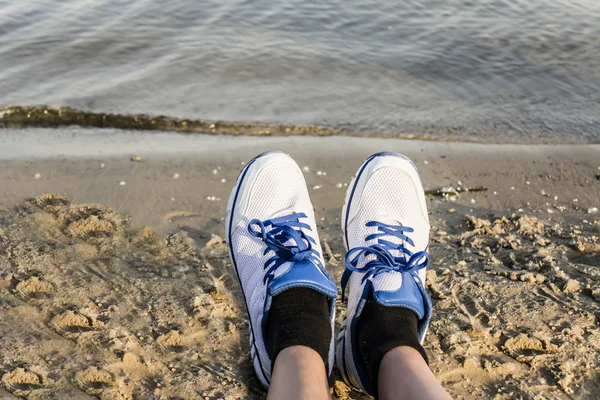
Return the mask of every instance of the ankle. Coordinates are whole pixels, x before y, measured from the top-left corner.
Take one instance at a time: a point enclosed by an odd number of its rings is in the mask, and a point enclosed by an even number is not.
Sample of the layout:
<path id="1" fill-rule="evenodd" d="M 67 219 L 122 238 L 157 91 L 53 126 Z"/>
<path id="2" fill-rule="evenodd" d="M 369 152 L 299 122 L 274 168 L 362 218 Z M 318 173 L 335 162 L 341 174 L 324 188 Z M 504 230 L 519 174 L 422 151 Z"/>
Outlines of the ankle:
<path id="1" fill-rule="evenodd" d="M 305 288 L 292 288 L 274 297 L 269 312 L 265 334 L 265 347 L 273 363 L 281 352 L 288 349 L 293 353 L 300 351 L 304 348 L 308 348 L 320 355 L 327 369 L 332 334 L 329 316 L 329 304 L 327 298 L 314 290 Z"/>
<path id="2" fill-rule="evenodd" d="M 410 354 L 415 353 L 427 365 L 427 355 L 420 343 L 418 335 L 418 316 L 410 310 L 405 308 L 383 306 L 376 302 L 371 295 L 368 299 L 358 321 L 357 331 L 360 355 L 366 370 L 373 391 L 376 395 L 378 391 L 378 379 L 384 358 L 390 353 L 395 354 L 398 350 L 403 354 L 407 352 Z"/>
<path id="3" fill-rule="evenodd" d="M 427 364 L 422 354 L 416 349 L 410 346 L 406 346 L 402 345 L 394 348 L 388 351 L 384 356 L 381 361 L 380 366 L 380 372 L 386 368 L 396 364 L 398 360 L 402 360 L 406 362 L 413 362 L 423 363 Z"/>
<path id="4" fill-rule="evenodd" d="M 287 399 L 291 398 L 300 399 L 325 399 L 329 398 L 329 393 L 326 369 L 321 357 L 314 349 L 304 346 L 291 346 L 282 350 L 274 361 L 272 384 L 269 390 L 268 399 Z"/>

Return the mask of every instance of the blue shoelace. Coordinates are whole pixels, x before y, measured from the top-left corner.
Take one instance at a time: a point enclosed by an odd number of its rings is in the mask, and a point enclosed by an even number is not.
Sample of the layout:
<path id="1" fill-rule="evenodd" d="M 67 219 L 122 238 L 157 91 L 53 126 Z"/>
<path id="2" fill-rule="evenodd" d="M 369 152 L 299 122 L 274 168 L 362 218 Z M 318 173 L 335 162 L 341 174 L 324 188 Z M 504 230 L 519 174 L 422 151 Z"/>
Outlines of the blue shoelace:
<path id="1" fill-rule="evenodd" d="M 319 252 L 312 247 L 316 243 L 314 239 L 303 232 L 301 229 L 312 230 L 308 224 L 298 221 L 302 218 L 308 218 L 304 213 L 294 213 L 289 215 L 263 221 L 256 219 L 250 221 L 248 227 L 250 234 L 261 239 L 267 246 L 263 255 L 274 251 L 274 255 L 264 264 L 265 274 L 263 283 L 268 284 L 274 279 L 277 268 L 286 263 L 305 260 L 309 260 L 316 264 L 319 268 L 323 269 L 324 267 L 321 262 Z M 291 240 L 291 244 L 285 245 Z M 256 225 L 259 229 L 255 229 Z"/>
<path id="2" fill-rule="evenodd" d="M 398 225 L 390 225 L 375 221 L 371 221 L 366 224 L 367 227 L 377 227 L 379 231 L 366 237 L 366 241 L 377 239 L 377 243 L 370 246 L 362 246 L 356 247 L 348 251 L 346 255 L 346 268 L 343 274 L 341 282 L 342 290 L 342 301 L 344 301 L 345 288 L 352 272 L 364 273 L 362 282 L 372 277 L 393 271 L 402 272 L 409 272 L 414 276 L 418 278 L 417 272 L 427 266 L 429 262 L 429 257 L 427 251 L 421 251 L 414 253 L 407 249 L 402 243 L 405 243 L 414 246 L 414 241 L 406 234 L 414 232 L 414 228 Z M 361 256 L 368 256 L 373 254 L 376 258 L 368 262 L 363 267 L 357 267 Z M 385 236 L 398 238 L 403 241 L 399 244 L 384 239 Z M 399 256 L 394 256 L 392 253 L 393 249 L 399 251 Z"/>

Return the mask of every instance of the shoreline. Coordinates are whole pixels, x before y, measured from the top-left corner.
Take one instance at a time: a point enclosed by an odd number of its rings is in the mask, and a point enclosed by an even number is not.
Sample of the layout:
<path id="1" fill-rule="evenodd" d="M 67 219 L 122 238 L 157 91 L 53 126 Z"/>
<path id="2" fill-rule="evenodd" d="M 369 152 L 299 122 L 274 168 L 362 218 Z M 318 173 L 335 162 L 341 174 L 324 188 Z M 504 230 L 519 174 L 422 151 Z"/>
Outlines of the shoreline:
<path id="1" fill-rule="evenodd" d="M 546 141 L 531 142 L 523 141 L 490 141 L 491 137 L 487 136 L 485 141 L 475 139 L 423 134 L 417 134 L 413 132 L 383 132 L 357 127 L 341 127 L 313 124 L 293 124 L 280 122 L 234 121 L 181 118 L 171 116 L 140 114 L 120 114 L 54 106 L 14 106 L 10 107 L 0 107 L 0 129 L 55 128 L 69 129 L 74 127 L 92 129 L 118 129 L 124 132 L 130 131 L 153 132 L 166 132 L 217 136 L 282 137 L 332 137 L 375 138 L 428 141 L 446 143 L 502 144 L 545 145 L 575 145 L 598 144 L 598 140 L 592 142 L 554 139 Z M 420 127 L 420 132 L 433 131 L 461 131 L 456 127 Z"/>
<path id="2" fill-rule="evenodd" d="M 367 138 L 311 137 L 218 137 L 202 135 L 182 135 L 173 140 L 173 134 L 70 129 L 66 130 L 5 131 L 0 137 L 0 188 L 0 206 L 7 207 L 28 197 L 35 197 L 48 191 L 68 196 L 73 202 L 98 202 L 113 207 L 164 231 L 170 229 L 165 216 L 173 212 L 223 214 L 228 192 L 245 161 L 266 150 L 279 149 L 292 155 L 302 168 L 309 169 L 305 174 L 316 209 L 343 202 L 344 186 L 363 160 L 370 155 L 383 150 L 400 152 L 413 159 L 421 174 L 426 190 L 462 187 L 466 188 L 485 187 L 487 191 L 461 194 L 453 201 L 443 201 L 448 210 L 454 204 L 461 207 L 503 212 L 535 212 L 550 218 L 566 215 L 586 216 L 586 211 L 600 206 L 600 145 L 576 145 L 570 146 L 492 145 Z M 131 161 L 131 157 L 141 157 L 139 162 Z"/>

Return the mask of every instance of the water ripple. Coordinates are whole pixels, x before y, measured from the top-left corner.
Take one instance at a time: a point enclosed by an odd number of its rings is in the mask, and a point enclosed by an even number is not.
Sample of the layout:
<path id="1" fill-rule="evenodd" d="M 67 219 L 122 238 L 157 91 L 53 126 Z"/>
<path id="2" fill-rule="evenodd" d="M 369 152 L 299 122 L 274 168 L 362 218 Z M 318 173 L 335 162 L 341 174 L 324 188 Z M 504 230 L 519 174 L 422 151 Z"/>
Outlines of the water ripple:
<path id="1" fill-rule="evenodd" d="M 42 104 L 55 104 L 101 113 L 171 115 L 192 120 L 218 120 L 283 123 L 289 125 L 323 125 L 352 131 L 484 141 L 541 141 L 594 142 L 600 140 L 600 5 L 596 0 L 541 0 L 537 1 L 479 0 L 409 0 L 401 2 L 386 0 L 328 0 L 316 3 L 297 0 L 276 1 L 142 0 L 134 2 L 122 0 L 0 0 L 0 106 Z"/>

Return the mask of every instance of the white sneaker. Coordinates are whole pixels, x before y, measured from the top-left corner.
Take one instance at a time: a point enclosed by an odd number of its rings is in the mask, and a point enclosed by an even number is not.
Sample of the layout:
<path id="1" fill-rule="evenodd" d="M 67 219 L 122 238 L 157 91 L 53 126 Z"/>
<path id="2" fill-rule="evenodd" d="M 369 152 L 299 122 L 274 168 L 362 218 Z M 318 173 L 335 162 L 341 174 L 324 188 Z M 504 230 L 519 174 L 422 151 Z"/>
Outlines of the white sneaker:
<path id="1" fill-rule="evenodd" d="M 343 378 L 349 385 L 373 395 L 373 391 L 368 379 L 366 368 L 361 358 L 357 341 L 356 324 L 370 293 L 376 301 L 383 306 L 407 308 L 416 313 L 419 319 L 419 340 L 423 342 L 431 317 L 431 302 L 424 288 L 426 269 L 429 259 L 427 252 L 430 226 L 424 191 L 415 165 L 407 158 L 399 154 L 386 152 L 373 155 L 366 160 L 349 186 L 342 214 L 342 227 L 346 249 L 346 269 L 342 278 L 342 298 L 348 288 L 347 313 L 338 336 L 336 354 L 338 368 Z"/>
<path id="2" fill-rule="evenodd" d="M 231 259 L 241 285 L 250 322 L 250 338 L 251 356 L 256 373 L 261 383 L 266 387 L 270 385 L 272 366 L 264 344 L 264 330 L 273 297 L 288 289 L 300 287 L 313 289 L 330 299 L 330 320 L 333 331 L 337 286 L 325 268 L 312 205 L 303 175 L 297 164 L 288 156 L 281 152 L 267 152 L 256 157 L 243 169 L 232 192 L 227 206 L 226 233 Z M 332 335 L 329 356 L 330 373 L 333 366 L 334 350 Z"/>

